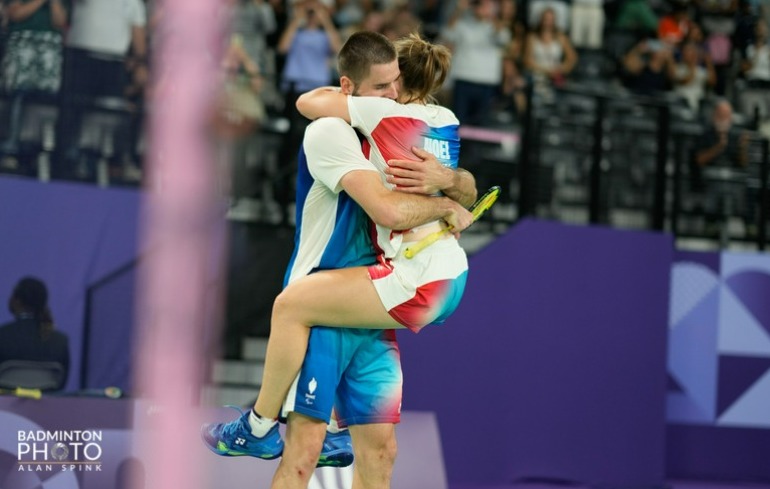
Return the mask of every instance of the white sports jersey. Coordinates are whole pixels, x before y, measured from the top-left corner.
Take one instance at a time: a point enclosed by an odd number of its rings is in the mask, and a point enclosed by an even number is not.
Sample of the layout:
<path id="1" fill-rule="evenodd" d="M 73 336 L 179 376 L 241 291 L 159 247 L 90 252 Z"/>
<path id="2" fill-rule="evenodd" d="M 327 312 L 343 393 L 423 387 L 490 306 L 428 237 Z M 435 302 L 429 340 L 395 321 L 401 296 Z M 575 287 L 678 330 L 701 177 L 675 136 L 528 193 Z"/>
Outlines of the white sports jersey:
<path id="1" fill-rule="evenodd" d="M 451 111 L 438 105 L 410 104 L 403 105 L 389 99 L 373 97 L 358 97 L 348 96 L 348 108 L 352 126 L 365 136 L 364 152 L 375 166 L 382 171 L 388 166 L 387 161 L 394 159 L 416 159 L 410 148 L 417 147 L 432 153 L 444 166 L 456 169 L 459 161 L 460 140 L 458 133 L 459 121 Z M 393 258 L 401 246 L 402 234 L 377 225 L 377 245 L 386 258 Z"/>
<path id="2" fill-rule="evenodd" d="M 360 141 L 353 128 L 342 119 L 334 118 L 322 118 L 310 124 L 306 130 L 299 162 L 297 182 L 295 249 L 284 280 L 285 285 L 316 270 L 368 265 L 375 262 L 375 257 L 368 233 L 368 217 L 352 198 L 342 191 L 340 181 L 344 175 L 353 170 L 378 171 L 362 154 Z"/>

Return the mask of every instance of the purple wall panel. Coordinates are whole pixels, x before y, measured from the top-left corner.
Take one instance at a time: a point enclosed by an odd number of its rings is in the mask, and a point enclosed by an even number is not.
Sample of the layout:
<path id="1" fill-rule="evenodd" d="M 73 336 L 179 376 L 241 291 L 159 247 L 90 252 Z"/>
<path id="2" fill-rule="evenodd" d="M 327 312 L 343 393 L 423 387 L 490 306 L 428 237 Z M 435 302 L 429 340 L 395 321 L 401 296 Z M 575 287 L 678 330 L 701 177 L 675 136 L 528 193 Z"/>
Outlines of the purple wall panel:
<path id="1" fill-rule="evenodd" d="M 3 237 L 0 241 L 0 302 L 4 303 L 17 280 L 23 275 L 37 275 L 49 286 L 50 306 L 58 328 L 69 335 L 72 360 L 67 389 L 78 389 L 85 300 L 85 294 L 87 287 L 135 258 L 137 247 L 139 193 L 133 190 L 101 189 L 88 185 L 58 183 L 42 184 L 36 181 L 11 178 L 0 178 L 0 227 Z M 5 307 L 0 307 L 0 324 L 12 319 Z"/>
<path id="2" fill-rule="evenodd" d="M 109 386 L 117 386 L 127 393 L 132 393 L 132 363 L 134 352 L 134 341 L 135 297 L 137 268 L 130 265 L 92 290 L 90 315 L 88 325 L 90 332 L 90 346 L 87 357 L 86 388 L 103 388 Z"/>
<path id="3" fill-rule="evenodd" d="M 770 430 L 675 424 L 669 424 L 666 431 L 667 475 L 673 478 L 729 481 L 761 482 L 770 483 Z"/>
<path id="4" fill-rule="evenodd" d="M 400 334 L 405 380 L 404 408 L 435 410 L 439 418 L 450 482 L 503 483 L 532 476 L 598 484 L 644 485 L 660 484 L 663 478 L 665 368 L 669 270 L 673 248 L 669 235 L 569 226 L 544 222 L 526 221 L 473 257 L 466 294 L 458 311 L 445 325 L 426 329 L 420 336 Z"/>

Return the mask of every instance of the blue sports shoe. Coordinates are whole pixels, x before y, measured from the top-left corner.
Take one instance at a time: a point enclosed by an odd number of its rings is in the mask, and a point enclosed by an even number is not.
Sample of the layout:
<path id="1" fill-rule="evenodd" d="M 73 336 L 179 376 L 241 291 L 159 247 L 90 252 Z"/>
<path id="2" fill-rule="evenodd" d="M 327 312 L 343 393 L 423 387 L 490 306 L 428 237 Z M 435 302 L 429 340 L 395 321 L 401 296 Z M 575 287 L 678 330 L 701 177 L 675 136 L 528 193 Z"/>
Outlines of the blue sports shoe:
<path id="1" fill-rule="evenodd" d="M 346 467 L 352 464 L 354 459 L 351 438 L 348 430 L 344 430 L 337 433 L 331 433 L 327 431 L 324 441 L 322 450 L 316 467 Z"/>
<path id="2" fill-rule="evenodd" d="M 250 411 L 243 412 L 235 406 L 228 406 L 239 411 L 242 415 L 237 419 L 227 423 L 204 424 L 201 429 L 201 436 L 205 445 L 216 454 L 223 456 L 250 456 L 267 460 L 277 458 L 281 456 L 284 444 L 279 432 L 277 422 L 264 437 L 257 437 L 252 434 L 248 419 Z"/>

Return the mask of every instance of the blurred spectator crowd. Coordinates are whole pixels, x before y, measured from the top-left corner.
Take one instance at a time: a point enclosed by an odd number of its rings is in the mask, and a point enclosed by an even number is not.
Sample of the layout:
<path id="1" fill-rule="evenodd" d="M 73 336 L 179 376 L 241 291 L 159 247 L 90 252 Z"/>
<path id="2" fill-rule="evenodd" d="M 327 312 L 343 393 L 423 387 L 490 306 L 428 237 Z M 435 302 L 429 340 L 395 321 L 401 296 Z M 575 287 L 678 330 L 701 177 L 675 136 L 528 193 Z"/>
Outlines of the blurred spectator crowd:
<path id="1" fill-rule="evenodd" d="M 220 106 L 214 119 L 215 134 L 227 141 L 240 143 L 228 150 L 245 161 L 263 154 L 265 142 L 252 140 L 255 133 L 276 133 L 276 162 L 259 166 L 271 175 L 273 197 L 282 204 L 291 199 L 292 164 L 306 123 L 293 107 L 296 96 L 311 88 L 336 83 L 334 56 L 349 34 L 358 30 L 374 30 L 394 39 L 418 30 L 427 39 L 450 46 L 453 53 L 452 75 L 439 101 L 454 110 L 463 125 L 516 127 L 526 109 L 528 88 L 540 95 L 572 83 L 612 87 L 630 94 L 666 97 L 696 118 L 708 122 L 715 98 L 729 101 L 739 115 L 761 130 L 770 118 L 770 50 L 768 42 L 770 0 L 223 0 L 223 8 L 230 9 L 232 33 L 222 64 L 224 79 Z M 0 121 L 0 153 L 2 169 L 24 168 L 29 157 L 37 162 L 43 152 L 51 178 L 94 179 L 100 176 L 128 181 L 140 180 L 146 96 L 152 75 L 150 60 L 154 29 L 163 15 L 162 1 L 148 0 L 2 0 L 0 50 Z M 253 188 L 235 192 L 254 194 Z"/>

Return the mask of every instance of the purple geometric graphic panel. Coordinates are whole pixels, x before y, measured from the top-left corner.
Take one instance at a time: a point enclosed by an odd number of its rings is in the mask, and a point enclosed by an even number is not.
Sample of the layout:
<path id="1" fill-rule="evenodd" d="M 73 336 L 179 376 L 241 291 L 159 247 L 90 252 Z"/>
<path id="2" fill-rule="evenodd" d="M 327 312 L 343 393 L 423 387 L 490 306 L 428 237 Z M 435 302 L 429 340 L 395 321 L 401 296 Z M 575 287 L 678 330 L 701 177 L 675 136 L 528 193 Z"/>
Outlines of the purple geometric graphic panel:
<path id="1" fill-rule="evenodd" d="M 727 284 L 735 294 L 763 327 L 770 336 L 770 274 L 758 271 L 748 271 L 733 275 L 726 280 Z"/>
<path id="2" fill-rule="evenodd" d="M 749 357 L 741 356 L 731 356 L 721 355 L 719 361 L 719 382 L 718 405 L 718 416 L 720 416 L 756 382 L 761 377 L 770 369 L 770 358 Z"/>
<path id="3" fill-rule="evenodd" d="M 669 477 L 757 480 L 770 478 L 770 428 L 770 320 L 770 255 L 757 253 L 730 253 L 678 252 L 673 267 L 671 292 L 673 312 L 669 336 L 669 372 L 683 388 L 683 392 L 669 391 L 667 398 L 669 424 L 667 434 L 667 473 Z M 701 293 L 714 285 L 714 279 L 703 273 L 705 266 L 716 272 L 718 298 L 710 321 L 705 321 L 701 310 L 697 321 L 709 322 L 709 327 L 697 328 L 688 314 Z M 718 363 L 718 371 L 709 390 L 699 383 L 696 390 L 682 378 L 682 365 L 689 374 L 699 371 L 699 366 Z M 713 404 L 717 415 L 705 417 L 700 409 L 705 389 L 717 393 Z M 717 349 L 693 347 L 711 343 L 717 337 Z M 680 331 L 683 325 L 681 320 L 690 321 L 691 330 Z M 690 336 L 698 334 L 703 336 L 697 340 Z M 704 306 L 702 300 L 695 308 Z"/>
<path id="4" fill-rule="evenodd" d="M 682 392 L 669 392 L 666 397 L 667 409 L 667 418 L 669 422 L 708 424 L 714 423 L 714 416 L 707 413 L 699 406 L 686 394 Z"/>
<path id="5" fill-rule="evenodd" d="M 721 259 L 719 253 L 707 253 L 691 251 L 675 250 L 673 262 L 676 264 L 685 262 L 696 263 L 708 268 L 716 275 L 720 275 Z"/>
<path id="6" fill-rule="evenodd" d="M 770 357 L 770 335 L 742 301 L 726 283 L 720 287 L 721 291 L 719 313 L 719 341 L 718 350 L 721 355 L 751 356 Z"/>
<path id="7" fill-rule="evenodd" d="M 686 316 L 710 293 L 719 286 L 719 276 L 710 269 L 702 264 L 691 262 L 679 262 L 672 268 L 671 275 L 669 318 L 669 326 L 673 327 Z"/>
<path id="8" fill-rule="evenodd" d="M 675 422 L 715 424 L 737 402 L 742 402 L 740 408 L 732 409 L 729 416 L 730 422 L 738 425 L 763 427 L 770 424 L 770 409 L 765 416 L 752 406 L 764 405 L 764 388 L 752 391 L 752 399 L 743 400 L 744 396 L 767 370 L 767 362 L 759 359 L 770 360 L 770 257 L 758 254 L 704 253 L 676 253 L 680 260 L 674 263 L 672 272 L 668 367 L 670 376 L 681 386 L 683 394 L 689 398 L 689 403 L 679 395 L 668 395 L 668 420 Z M 708 271 L 714 269 L 720 273 L 713 277 Z"/>
<path id="9" fill-rule="evenodd" d="M 672 376 L 670 372 L 667 375 L 667 392 L 672 393 L 679 393 L 683 392 L 683 389 L 679 382 Z"/>
<path id="10" fill-rule="evenodd" d="M 682 319 L 677 324 L 670 326 L 669 337 L 668 371 L 680 384 L 692 402 L 699 407 L 698 412 L 705 414 L 712 423 L 716 417 L 717 355 L 717 327 L 719 288 L 714 288 Z M 702 417 L 698 416 L 697 422 L 703 422 Z M 686 421 L 677 417 L 677 421 Z"/>

